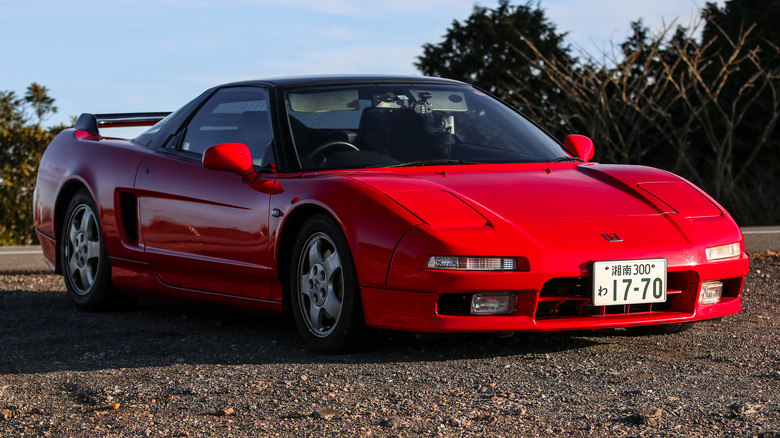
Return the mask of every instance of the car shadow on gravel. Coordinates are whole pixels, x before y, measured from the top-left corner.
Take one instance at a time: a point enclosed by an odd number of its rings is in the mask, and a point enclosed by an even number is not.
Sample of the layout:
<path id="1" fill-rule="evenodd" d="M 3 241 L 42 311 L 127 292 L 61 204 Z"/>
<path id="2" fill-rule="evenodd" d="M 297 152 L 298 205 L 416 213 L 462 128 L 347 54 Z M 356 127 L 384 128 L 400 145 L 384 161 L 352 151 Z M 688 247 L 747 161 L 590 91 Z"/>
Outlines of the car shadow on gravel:
<path id="1" fill-rule="evenodd" d="M 78 311 L 69 302 L 64 292 L 0 291 L 0 374 L 10 374 L 131 368 L 162 367 L 177 364 L 223 364 L 227 365 L 335 363 L 377 363 L 431 361 L 509 356 L 534 358 L 547 353 L 584 348 L 601 343 L 578 333 L 527 333 L 504 336 L 497 334 L 414 334 L 390 331 L 374 331 L 362 350 L 356 353 L 330 356 L 319 355 L 307 350 L 292 322 L 262 314 L 206 309 L 143 299 L 134 310 L 121 312 L 89 313 Z"/>

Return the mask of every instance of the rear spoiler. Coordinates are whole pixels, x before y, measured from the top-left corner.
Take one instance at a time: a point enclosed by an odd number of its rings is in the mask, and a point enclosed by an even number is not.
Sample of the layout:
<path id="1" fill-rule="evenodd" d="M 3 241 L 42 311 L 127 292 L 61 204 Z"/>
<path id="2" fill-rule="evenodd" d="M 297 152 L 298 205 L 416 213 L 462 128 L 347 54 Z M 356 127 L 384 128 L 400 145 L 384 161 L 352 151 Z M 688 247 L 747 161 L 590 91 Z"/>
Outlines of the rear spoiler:
<path id="1" fill-rule="evenodd" d="M 74 126 L 75 129 L 84 131 L 95 137 L 99 136 L 99 127 L 121 127 L 152 126 L 170 114 L 169 112 L 145 112 L 143 113 L 127 113 L 105 114 L 96 114 L 84 113 L 79 116 Z"/>

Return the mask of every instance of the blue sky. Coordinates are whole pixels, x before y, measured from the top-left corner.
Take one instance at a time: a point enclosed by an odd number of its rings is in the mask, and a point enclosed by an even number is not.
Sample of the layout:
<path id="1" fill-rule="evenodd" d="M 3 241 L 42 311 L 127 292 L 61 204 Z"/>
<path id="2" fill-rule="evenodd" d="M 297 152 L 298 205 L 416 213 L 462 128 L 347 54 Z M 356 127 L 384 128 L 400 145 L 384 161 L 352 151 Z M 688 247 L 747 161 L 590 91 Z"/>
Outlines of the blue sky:
<path id="1" fill-rule="evenodd" d="M 22 94 L 32 81 L 48 87 L 60 111 L 46 121 L 47 125 L 68 121 L 82 112 L 173 111 L 211 86 L 230 81 L 278 76 L 326 73 L 375 73 L 418 74 L 413 65 L 424 43 L 439 43 L 455 19 L 462 21 L 469 16 L 475 3 L 493 8 L 498 0 L 166 0 L 84 0 L 0 0 L 0 40 L 5 61 L 0 69 L 0 90 Z M 625 39 L 631 21 L 641 18 L 654 30 L 673 21 L 687 26 L 694 22 L 705 0 L 541 0 L 541 6 L 560 32 L 569 32 L 568 42 L 593 54 Z"/>

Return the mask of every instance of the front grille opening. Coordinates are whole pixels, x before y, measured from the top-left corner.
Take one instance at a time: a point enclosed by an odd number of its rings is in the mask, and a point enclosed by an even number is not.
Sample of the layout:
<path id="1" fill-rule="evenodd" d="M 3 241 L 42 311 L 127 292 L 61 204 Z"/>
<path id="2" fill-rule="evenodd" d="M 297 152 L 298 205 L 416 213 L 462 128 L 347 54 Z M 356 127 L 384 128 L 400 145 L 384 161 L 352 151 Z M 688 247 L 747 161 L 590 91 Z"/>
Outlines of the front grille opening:
<path id="1" fill-rule="evenodd" d="M 574 278 L 556 278 L 548 280 L 544 285 L 539 296 L 546 297 L 579 297 L 590 298 L 591 296 L 592 285 L 589 278 L 579 277 Z"/>
<path id="2" fill-rule="evenodd" d="M 459 293 L 447 293 L 445 294 L 440 294 L 437 306 L 437 313 L 441 315 L 446 315 L 459 316 L 470 315 L 471 302 L 473 294 Z"/>
<path id="3" fill-rule="evenodd" d="M 744 278 L 734 278 L 732 279 L 724 280 L 724 285 L 722 297 L 725 298 L 738 298 L 740 295 L 743 288 Z"/>
<path id="4" fill-rule="evenodd" d="M 696 292 L 689 282 L 692 278 L 691 272 L 669 272 L 667 276 L 667 301 L 662 303 L 602 306 L 592 306 L 592 283 L 590 277 L 578 277 L 556 278 L 547 281 L 540 292 L 535 315 L 535 319 L 541 319 L 575 317 L 583 317 L 601 315 L 614 315 L 657 312 L 662 311 L 680 311 L 686 295 Z"/>

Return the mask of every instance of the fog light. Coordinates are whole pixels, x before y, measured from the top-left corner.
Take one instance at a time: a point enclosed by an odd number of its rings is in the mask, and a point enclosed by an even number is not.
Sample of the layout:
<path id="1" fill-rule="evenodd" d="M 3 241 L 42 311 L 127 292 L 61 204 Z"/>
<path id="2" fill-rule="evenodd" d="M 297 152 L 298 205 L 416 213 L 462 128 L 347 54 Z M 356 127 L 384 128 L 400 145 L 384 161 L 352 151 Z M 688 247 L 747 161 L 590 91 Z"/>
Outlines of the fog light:
<path id="1" fill-rule="evenodd" d="M 721 299 L 723 288 L 723 282 L 719 281 L 710 281 L 702 283 L 699 296 L 699 304 L 703 305 L 716 303 Z"/>
<path id="2" fill-rule="evenodd" d="M 515 299 L 514 294 L 508 293 L 478 293 L 473 295 L 471 306 L 471 314 L 480 315 L 493 315 L 508 314 L 512 312 L 514 308 Z"/>

